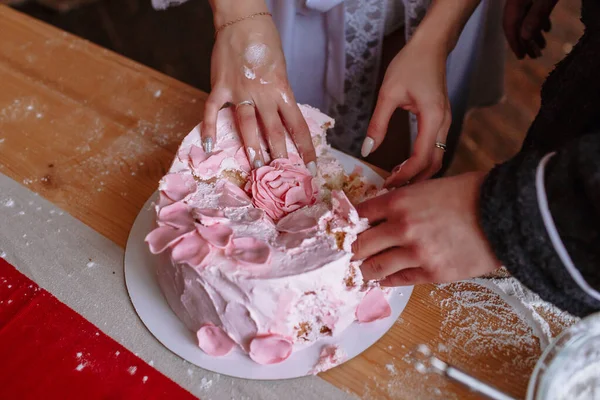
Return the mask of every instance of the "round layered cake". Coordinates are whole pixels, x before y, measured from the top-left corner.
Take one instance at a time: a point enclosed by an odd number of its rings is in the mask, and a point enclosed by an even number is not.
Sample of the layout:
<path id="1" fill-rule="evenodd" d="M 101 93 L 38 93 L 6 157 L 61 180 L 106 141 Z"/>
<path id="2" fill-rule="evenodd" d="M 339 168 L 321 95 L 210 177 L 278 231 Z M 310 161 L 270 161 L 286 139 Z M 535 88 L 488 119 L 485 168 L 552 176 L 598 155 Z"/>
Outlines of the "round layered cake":
<path id="1" fill-rule="evenodd" d="M 209 155 L 201 147 L 201 123 L 184 139 L 169 172 L 160 182 L 156 227 L 146 238 L 151 252 L 162 258 L 157 273 L 160 286 L 169 305 L 185 325 L 196 334 L 199 347 L 210 356 L 225 356 L 236 348 L 261 365 L 282 362 L 294 352 L 325 337 L 337 336 L 353 322 L 366 323 L 389 316 L 391 312 L 386 293 L 373 282 L 363 282 L 358 261 L 352 261 L 351 245 L 359 233 L 367 228 L 367 221 L 360 218 L 353 204 L 375 194 L 377 189 L 363 180 L 359 170 L 347 175 L 324 139 L 326 130 L 334 125 L 331 118 L 308 106 L 300 106 L 308 124 L 318 156 L 317 176 L 312 176 L 298 155 L 291 140 L 287 140 L 289 158 L 272 160 L 263 143 L 265 166 L 252 170 L 241 142 L 232 111 L 226 108 L 219 112 L 215 147 Z"/>

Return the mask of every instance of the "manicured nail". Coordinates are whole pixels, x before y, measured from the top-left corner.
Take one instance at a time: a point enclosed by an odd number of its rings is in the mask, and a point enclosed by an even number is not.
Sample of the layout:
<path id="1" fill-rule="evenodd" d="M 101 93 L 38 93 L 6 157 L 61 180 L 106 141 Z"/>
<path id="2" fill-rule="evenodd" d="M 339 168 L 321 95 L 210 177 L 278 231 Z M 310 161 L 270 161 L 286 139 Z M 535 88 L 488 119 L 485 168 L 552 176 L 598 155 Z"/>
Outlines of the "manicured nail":
<path id="1" fill-rule="evenodd" d="M 306 166 L 311 173 L 313 177 L 317 175 L 317 167 L 315 161 L 310 161 Z"/>
<path id="2" fill-rule="evenodd" d="M 264 166 L 264 162 L 262 160 L 258 159 L 253 162 L 253 164 L 255 169 L 259 168 L 263 166 Z"/>
<path id="3" fill-rule="evenodd" d="M 212 152 L 213 148 L 213 139 L 209 137 L 202 140 L 202 146 L 205 153 L 209 154 Z"/>
<path id="4" fill-rule="evenodd" d="M 400 171 L 404 165 L 407 161 L 406 159 L 404 162 L 403 162 L 399 165 L 395 167 L 394 168 L 392 171 L 392 175 L 397 173 L 400 172 Z"/>
<path id="5" fill-rule="evenodd" d="M 361 149 L 361 153 L 362 157 L 367 157 L 371 152 L 374 146 L 374 141 L 371 137 L 366 137 L 364 141 Z"/>

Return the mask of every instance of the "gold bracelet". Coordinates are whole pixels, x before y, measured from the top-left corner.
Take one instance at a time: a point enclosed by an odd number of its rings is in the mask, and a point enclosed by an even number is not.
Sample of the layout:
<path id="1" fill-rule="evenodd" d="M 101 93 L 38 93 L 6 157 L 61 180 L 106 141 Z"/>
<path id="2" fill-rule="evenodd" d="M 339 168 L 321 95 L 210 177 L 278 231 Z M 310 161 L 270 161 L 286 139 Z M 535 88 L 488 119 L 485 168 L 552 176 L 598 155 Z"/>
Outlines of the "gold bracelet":
<path id="1" fill-rule="evenodd" d="M 273 15 L 269 12 L 259 12 L 247 16 L 241 17 L 231 21 L 225 23 L 218 27 L 215 31 L 214 37 L 216 38 L 219 32 L 223 30 L 225 28 L 237 23 L 248 19 L 252 19 L 256 17 L 263 16 L 271 16 Z"/>

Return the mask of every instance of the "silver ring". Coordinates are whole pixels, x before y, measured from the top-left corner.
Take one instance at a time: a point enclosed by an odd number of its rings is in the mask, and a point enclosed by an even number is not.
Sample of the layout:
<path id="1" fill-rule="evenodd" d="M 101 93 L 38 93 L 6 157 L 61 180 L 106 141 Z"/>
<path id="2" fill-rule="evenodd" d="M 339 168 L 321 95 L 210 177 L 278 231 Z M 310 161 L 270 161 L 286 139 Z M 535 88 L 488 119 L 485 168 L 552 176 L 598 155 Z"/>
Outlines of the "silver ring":
<path id="1" fill-rule="evenodd" d="M 444 151 L 444 153 L 447 149 L 447 145 L 444 143 L 440 142 L 436 142 L 435 145 L 435 147 L 440 149 Z"/>
<path id="2" fill-rule="evenodd" d="M 241 102 L 236 105 L 236 112 L 238 108 L 245 105 L 248 105 L 252 107 L 255 107 L 255 103 L 253 101 L 249 100 L 246 100 Z"/>

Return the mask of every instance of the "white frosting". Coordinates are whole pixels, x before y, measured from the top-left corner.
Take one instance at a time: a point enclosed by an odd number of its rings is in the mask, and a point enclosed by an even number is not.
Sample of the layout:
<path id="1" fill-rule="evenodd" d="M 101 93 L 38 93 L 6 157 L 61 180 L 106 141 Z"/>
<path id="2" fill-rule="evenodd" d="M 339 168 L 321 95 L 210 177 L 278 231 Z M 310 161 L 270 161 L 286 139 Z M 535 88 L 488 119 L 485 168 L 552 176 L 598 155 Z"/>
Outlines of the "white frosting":
<path id="1" fill-rule="evenodd" d="M 360 262 L 351 262 L 351 245 L 358 233 L 367 228 L 366 220 L 362 220 L 342 192 L 333 192 L 328 188 L 340 184 L 331 182 L 344 177 L 343 167 L 330 155 L 330 149 L 325 140 L 325 130 L 333 125 L 333 120 L 315 109 L 301 105 L 301 110 L 309 126 L 318 155 L 318 174 L 313 181 L 317 189 L 316 202 L 275 221 L 249 203 L 242 192 L 224 199 L 224 192 L 233 186 L 225 180 L 246 181 L 250 175 L 249 165 L 241 146 L 232 111 L 226 108 L 219 113 L 216 144 L 209 159 L 201 151 L 200 125 L 196 127 L 183 141 L 168 174 L 160 183 L 161 204 L 157 205 L 157 212 L 174 202 L 188 205 L 178 219 L 165 220 L 166 212 L 161 213 L 157 223 L 170 233 L 193 231 L 184 237 L 194 236 L 186 242 L 174 240 L 168 235 L 169 248 L 160 255 L 163 261 L 157 272 L 160 286 L 170 306 L 190 330 L 197 332 L 203 327 L 215 337 L 226 337 L 218 332 L 218 327 L 243 350 L 248 353 L 253 342 L 251 357 L 261 363 L 278 362 L 288 356 L 286 345 L 291 342 L 294 351 L 323 337 L 337 335 L 356 320 L 356 309 L 372 284 L 364 285 L 359 267 Z M 194 262 L 173 262 L 171 249 L 200 241 L 207 255 Z M 288 135 L 287 146 L 291 158 L 298 153 Z M 271 160 L 264 144 L 262 150 L 267 166 Z M 226 343 L 212 344 L 203 348 L 222 348 Z M 191 216 L 195 217 L 196 226 L 200 233 L 197 237 Z M 178 248 L 178 254 L 188 254 L 187 248 Z M 176 232 L 164 226 L 176 226 Z M 153 248 L 151 235 L 147 238 Z M 212 244 L 207 246 L 202 237 Z M 259 354 L 270 351 L 274 354 Z"/>

